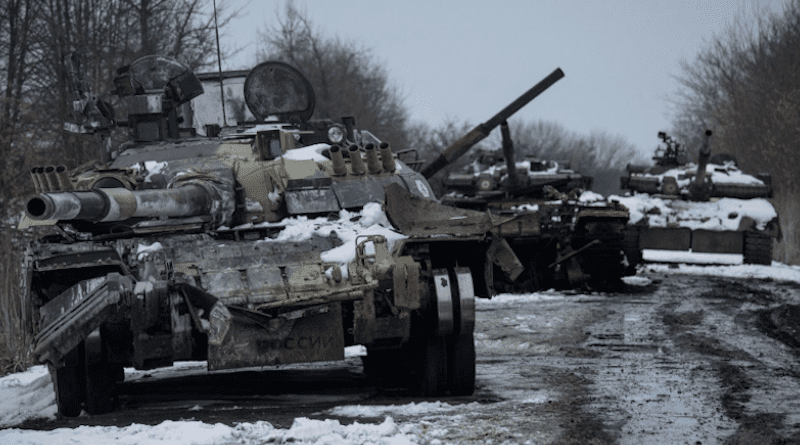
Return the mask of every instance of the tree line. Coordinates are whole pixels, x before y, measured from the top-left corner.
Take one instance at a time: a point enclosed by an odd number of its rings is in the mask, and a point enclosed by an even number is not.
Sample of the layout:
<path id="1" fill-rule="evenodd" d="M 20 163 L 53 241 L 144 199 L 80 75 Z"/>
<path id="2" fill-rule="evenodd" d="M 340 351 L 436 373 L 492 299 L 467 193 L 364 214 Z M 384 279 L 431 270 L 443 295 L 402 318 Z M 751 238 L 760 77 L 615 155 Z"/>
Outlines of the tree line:
<path id="1" fill-rule="evenodd" d="M 797 152 L 800 145 L 800 31 L 800 0 L 789 0 L 779 13 L 760 11 L 751 21 L 741 17 L 701 49 L 693 60 L 683 62 L 678 78 L 681 87 L 674 99 L 676 112 L 673 123 L 675 135 L 690 147 L 698 147 L 705 128 L 714 130 L 712 151 L 729 153 L 735 156 L 741 169 L 749 173 L 771 173 L 774 192 L 773 200 L 781 222 L 783 238 L 777 245 L 774 259 L 790 264 L 800 264 L 800 157 Z"/>

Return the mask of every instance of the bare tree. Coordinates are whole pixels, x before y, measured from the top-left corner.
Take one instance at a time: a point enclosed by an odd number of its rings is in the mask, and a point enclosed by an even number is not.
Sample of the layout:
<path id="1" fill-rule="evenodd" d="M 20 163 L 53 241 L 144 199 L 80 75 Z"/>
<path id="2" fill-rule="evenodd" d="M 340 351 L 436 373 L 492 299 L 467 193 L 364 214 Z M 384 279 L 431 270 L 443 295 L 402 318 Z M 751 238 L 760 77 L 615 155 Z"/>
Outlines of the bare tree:
<path id="1" fill-rule="evenodd" d="M 33 35 L 36 10 L 39 2 L 35 0 L 9 0 L 0 5 L 0 78 L 2 89 L 0 101 L 0 156 L 4 160 L 0 164 L 0 189 L 9 194 L 0 198 L 0 208 L 4 215 L 10 194 L 19 192 L 19 171 L 23 169 L 28 142 L 24 135 L 29 129 L 33 111 L 24 97 L 30 87 L 29 83 L 31 76 L 31 60 L 36 49 Z"/>
<path id="2" fill-rule="evenodd" d="M 337 37 L 326 36 L 313 25 L 306 12 L 298 9 L 290 0 L 284 4 L 283 12 L 277 12 L 277 25 L 268 28 L 259 35 L 264 47 L 259 50 L 259 59 L 284 61 L 298 69 L 309 79 L 315 91 L 316 105 L 313 117 L 319 119 L 338 119 L 344 116 L 354 116 L 358 127 L 367 129 L 383 140 L 390 142 L 397 149 L 407 148 L 406 127 L 408 113 L 399 89 L 391 82 L 385 66 L 373 56 L 370 50 L 351 41 L 344 41 Z"/>

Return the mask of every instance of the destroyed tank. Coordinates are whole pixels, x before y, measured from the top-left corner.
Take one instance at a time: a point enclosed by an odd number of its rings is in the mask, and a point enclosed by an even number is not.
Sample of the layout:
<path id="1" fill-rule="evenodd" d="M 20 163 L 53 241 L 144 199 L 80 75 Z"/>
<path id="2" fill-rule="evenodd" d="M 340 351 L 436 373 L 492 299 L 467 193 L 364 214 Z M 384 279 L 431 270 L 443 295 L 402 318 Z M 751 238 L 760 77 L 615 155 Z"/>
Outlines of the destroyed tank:
<path id="1" fill-rule="evenodd" d="M 706 130 L 703 144 L 699 151 L 697 163 L 689 162 L 685 148 L 664 132 L 657 133 L 663 144 L 656 149 L 653 166 L 627 165 L 627 175 L 621 178 L 621 188 L 628 191 L 625 197 L 618 198 L 631 210 L 628 232 L 629 238 L 637 241 L 640 249 L 680 251 L 696 253 L 709 253 L 740 254 L 745 264 L 771 264 L 773 239 L 781 239 L 781 230 L 777 213 L 768 199 L 772 197 L 771 175 L 767 174 L 749 175 L 740 170 L 734 157 L 726 153 L 711 154 L 712 130 Z"/>
<path id="2" fill-rule="evenodd" d="M 127 107 L 127 122 L 115 122 L 109 105 L 82 91 L 74 108 L 83 111 L 84 121 L 66 128 L 101 136 L 102 160 L 71 170 L 59 165 L 33 168 L 31 174 L 37 194 L 29 198 L 19 228 L 37 232 L 25 256 L 24 297 L 28 303 L 31 328 L 35 333 L 34 357 L 51 368 L 60 415 L 96 414 L 114 409 L 115 384 L 124 379 L 124 367 L 146 370 L 185 360 L 206 360 L 209 370 L 343 359 L 346 345 L 366 346 L 365 369 L 393 387 L 404 385 L 421 395 L 472 394 L 475 380 L 474 298 L 490 295 L 490 261 L 500 261 L 487 253 L 493 242 L 489 230 L 501 221 L 489 215 L 438 205 L 425 178 L 399 160 L 388 142 L 355 127 L 353 119 L 311 121 L 315 96 L 307 79 L 293 67 L 279 62 L 263 62 L 248 72 L 218 73 L 198 76 L 182 64 L 162 56 L 146 56 L 119 71 L 114 90 Z M 220 105 L 219 87 L 240 86 L 252 120 L 230 126 L 214 118 L 228 114 Z M 114 126 L 126 126 L 130 140 L 112 148 L 107 134 Z M 500 245 L 491 251 L 507 258 Z"/>
<path id="3" fill-rule="evenodd" d="M 513 218 L 513 223 L 507 223 L 494 230 L 494 234 L 507 244 L 520 262 L 515 269 L 501 268 L 494 275 L 494 285 L 501 291 L 527 292 L 550 288 L 574 288 L 586 286 L 597 289 L 611 289 L 620 284 L 620 277 L 634 273 L 635 269 L 625 256 L 623 231 L 628 220 L 628 210 L 618 203 L 606 201 L 601 195 L 589 191 L 593 179 L 573 171 L 565 163 L 531 158 L 517 162 L 506 119 L 565 75 L 559 68 L 496 115 L 445 149 L 441 156 L 420 172 L 428 178 L 464 155 L 499 125 L 502 137 L 502 150 L 480 152 L 461 172 L 450 173 L 444 180 L 445 191 L 441 198 L 441 203 L 467 209 L 489 211 L 494 215 Z"/>

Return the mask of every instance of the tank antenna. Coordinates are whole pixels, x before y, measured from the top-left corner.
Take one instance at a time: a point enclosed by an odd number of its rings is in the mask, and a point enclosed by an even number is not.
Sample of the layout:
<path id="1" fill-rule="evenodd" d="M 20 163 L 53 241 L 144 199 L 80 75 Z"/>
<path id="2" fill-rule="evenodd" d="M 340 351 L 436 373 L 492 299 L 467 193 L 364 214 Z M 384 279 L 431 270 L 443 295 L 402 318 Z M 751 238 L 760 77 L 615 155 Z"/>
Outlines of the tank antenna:
<path id="1" fill-rule="evenodd" d="M 218 60 L 218 69 L 219 77 L 220 93 L 222 109 L 223 119 L 223 123 L 222 127 L 227 126 L 227 122 L 225 108 L 225 103 L 223 83 L 221 64 L 221 56 L 220 49 L 218 28 L 217 19 L 217 15 L 216 0 L 213 1 L 214 17 L 215 27 L 216 41 Z"/>

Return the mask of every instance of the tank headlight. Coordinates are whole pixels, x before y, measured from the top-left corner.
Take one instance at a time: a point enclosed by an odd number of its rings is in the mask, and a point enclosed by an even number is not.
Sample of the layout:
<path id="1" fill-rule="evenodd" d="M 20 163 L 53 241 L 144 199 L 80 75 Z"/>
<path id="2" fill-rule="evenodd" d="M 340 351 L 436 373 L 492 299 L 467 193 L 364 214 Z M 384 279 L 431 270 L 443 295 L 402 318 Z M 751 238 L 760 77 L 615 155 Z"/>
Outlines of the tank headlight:
<path id="1" fill-rule="evenodd" d="M 339 126 L 333 126 L 328 129 L 327 133 L 328 141 L 333 144 L 341 143 L 344 139 L 345 133 L 343 129 Z"/>

